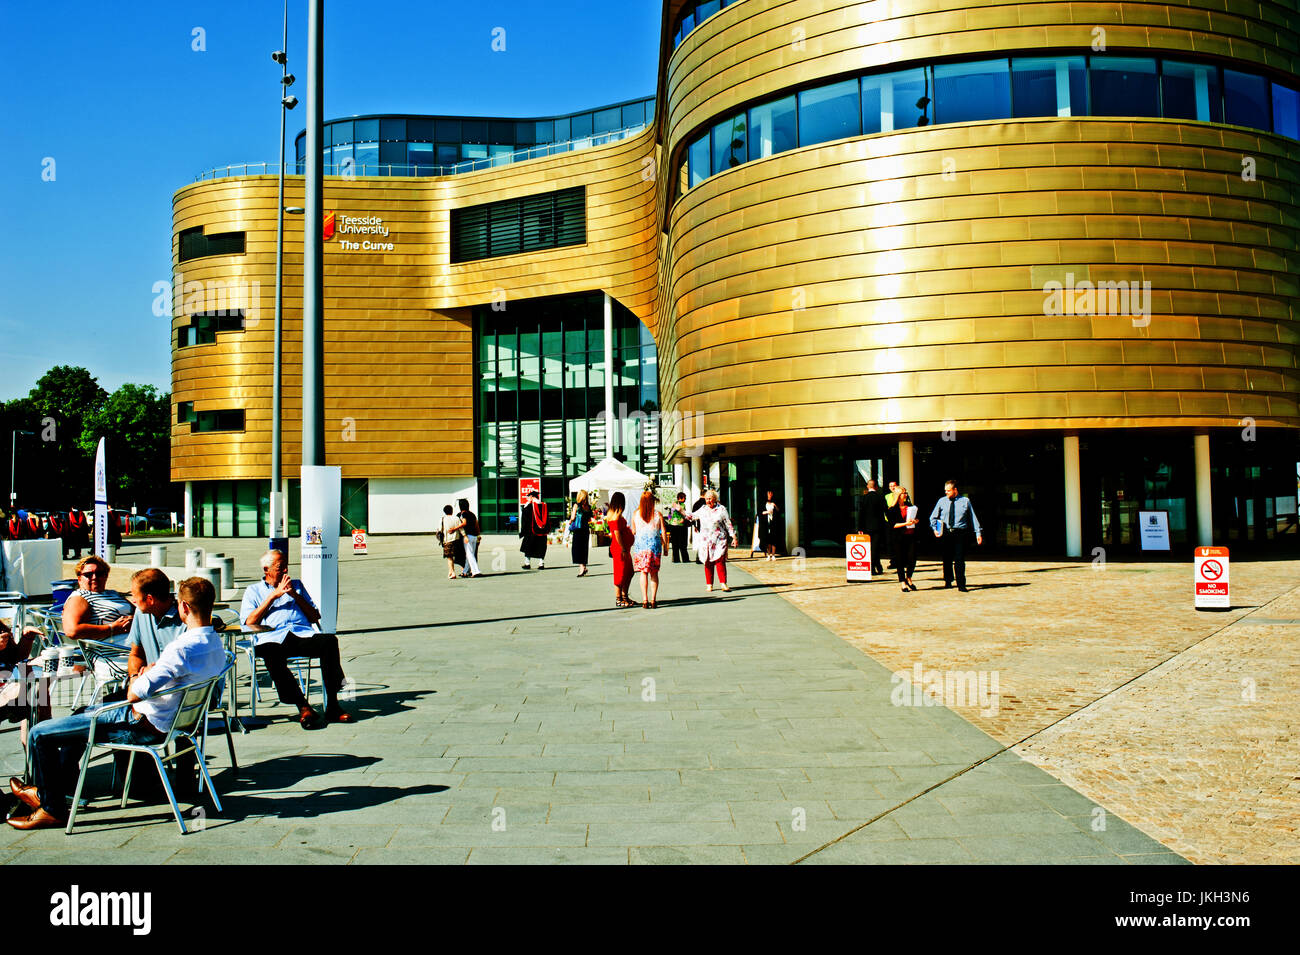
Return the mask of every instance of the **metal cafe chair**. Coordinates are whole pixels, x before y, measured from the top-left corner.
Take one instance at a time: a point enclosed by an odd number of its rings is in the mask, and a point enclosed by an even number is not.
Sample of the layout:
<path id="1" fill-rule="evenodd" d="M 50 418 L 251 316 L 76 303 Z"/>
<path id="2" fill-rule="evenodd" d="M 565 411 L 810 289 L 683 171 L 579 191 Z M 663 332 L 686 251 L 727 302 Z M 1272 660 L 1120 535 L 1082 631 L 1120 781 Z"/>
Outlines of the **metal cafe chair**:
<path id="1" fill-rule="evenodd" d="M 247 655 L 249 666 L 251 691 L 250 698 L 250 709 L 252 717 L 257 718 L 256 705 L 261 696 L 258 680 L 258 666 L 260 659 L 256 654 L 256 635 L 264 628 L 245 628 L 246 638 L 237 641 L 236 648 Z M 310 703 L 310 693 L 316 657 L 288 657 L 287 662 L 293 669 L 304 696 Z M 320 691 L 322 708 L 327 705 L 326 692 L 323 679 L 318 679 L 316 683 Z M 315 632 L 320 633 L 318 626 L 313 626 Z M 304 663 L 307 670 L 304 675 Z"/>
<path id="2" fill-rule="evenodd" d="M 0 591 L 0 616 L 9 621 L 16 640 L 21 638 L 25 623 L 25 602 L 27 598 L 23 592 L 15 591 Z"/>
<path id="3" fill-rule="evenodd" d="M 181 693 L 180 705 L 160 740 L 151 744 L 114 743 L 95 739 L 98 720 L 105 714 L 133 704 L 126 701 L 105 706 L 92 715 L 86 747 L 65 833 L 72 834 L 89 765 L 96 747 L 110 752 L 130 752 L 120 807 L 126 808 L 135 758 L 138 753 L 147 753 L 154 761 L 182 836 L 188 832 L 164 764 L 165 760 L 175 758 L 187 752 L 194 752 L 200 775 L 200 791 L 205 786 L 218 813 L 222 808 L 206 766 L 204 746 L 208 716 L 213 695 L 219 682 L 230 672 L 234 665 L 234 655 L 227 650 L 225 657 L 225 665 L 220 673 L 208 679 L 170 689 L 148 698 L 152 700 Z M 166 749 L 174 740 L 178 743 L 176 751 L 168 756 Z M 179 745 L 182 740 L 188 745 Z"/>
<path id="4" fill-rule="evenodd" d="M 78 642 L 86 659 L 88 672 L 94 679 L 94 685 L 89 699 L 92 704 L 99 700 L 101 695 L 119 690 L 126 686 L 128 677 L 127 662 L 130 651 L 129 647 L 103 641 L 88 639 L 83 639 Z"/>

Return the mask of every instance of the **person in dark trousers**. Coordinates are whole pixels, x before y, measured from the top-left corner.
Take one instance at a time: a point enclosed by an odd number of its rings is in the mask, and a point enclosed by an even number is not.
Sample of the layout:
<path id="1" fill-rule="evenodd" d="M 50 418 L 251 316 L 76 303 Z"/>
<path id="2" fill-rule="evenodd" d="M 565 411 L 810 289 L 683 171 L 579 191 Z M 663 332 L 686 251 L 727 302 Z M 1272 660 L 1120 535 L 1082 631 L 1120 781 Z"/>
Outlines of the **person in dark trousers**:
<path id="1" fill-rule="evenodd" d="M 686 508 L 686 495 L 683 491 L 676 494 L 676 502 L 667 508 L 666 519 L 672 551 L 672 562 L 690 562 L 688 550 L 688 527 L 690 522 L 689 513 Z"/>
<path id="2" fill-rule="evenodd" d="M 894 495 L 894 502 L 886 511 L 886 520 L 889 531 L 891 555 L 894 561 L 899 584 L 903 593 L 917 590 L 912 580 L 916 561 L 915 551 L 916 528 L 919 524 L 919 510 L 914 506 L 906 489 L 900 487 Z"/>
<path id="3" fill-rule="evenodd" d="M 538 569 L 544 569 L 548 541 L 547 536 L 548 510 L 546 504 L 542 502 L 539 492 L 535 489 L 529 491 L 528 502 L 521 508 L 520 523 L 521 551 L 523 555 L 522 569 L 530 571 L 532 559 L 536 558 L 539 562 Z"/>
<path id="4" fill-rule="evenodd" d="M 868 479 L 867 489 L 863 496 L 863 531 L 871 537 L 871 559 L 873 576 L 883 574 L 882 556 L 885 549 L 891 545 L 886 531 L 889 526 L 886 519 L 886 507 L 884 495 L 880 491 L 874 479 Z M 896 556 L 891 558 L 896 562 Z"/>
<path id="5" fill-rule="evenodd" d="M 950 480 L 945 483 L 945 496 L 937 502 L 930 516 L 930 525 L 941 545 L 945 588 L 953 586 L 954 578 L 959 592 L 967 592 L 965 573 L 966 556 L 973 544 L 982 546 L 982 530 L 969 499 L 961 495 L 956 480 Z"/>

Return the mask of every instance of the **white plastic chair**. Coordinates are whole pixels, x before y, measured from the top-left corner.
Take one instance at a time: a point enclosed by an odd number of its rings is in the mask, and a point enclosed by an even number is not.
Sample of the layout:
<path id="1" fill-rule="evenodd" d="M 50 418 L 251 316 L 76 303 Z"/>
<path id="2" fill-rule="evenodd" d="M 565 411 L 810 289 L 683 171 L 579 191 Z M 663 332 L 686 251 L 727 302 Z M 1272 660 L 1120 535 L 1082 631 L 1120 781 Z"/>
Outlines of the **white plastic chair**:
<path id="1" fill-rule="evenodd" d="M 182 836 L 188 832 L 164 764 L 165 760 L 172 759 L 191 751 L 195 753 L 200 775 L 200 791 L 205 786 L 218 813 L 222 808 L 206 766 L 204 747 L 208 717 L 213 694 L 219 682 L 229 674 L 234 665 L 234 655 L 227 650 L 225 656 L 225 665 L 220 673 L 205 680 L 167 690 L 149 697 L 154 700 L 181 693 L 181 700 L 169 727 L 163 730 L 163 736 L 157 743 L 143 744 L 97 742 L 95 738 L 97 724 L 102 715 L 134 704 L 126 701 L 103 707 L 92 715 L 86 747 L 65 833 L 72 834 L 90 761 L 96 748 L 130 753 L 120 806 L 126 809 L 136 753 L 147 753 L 154 761 Z M 189 745 L 179 747 L 169 756 L 166 751 L 171 742 L 185 740 Z"/>

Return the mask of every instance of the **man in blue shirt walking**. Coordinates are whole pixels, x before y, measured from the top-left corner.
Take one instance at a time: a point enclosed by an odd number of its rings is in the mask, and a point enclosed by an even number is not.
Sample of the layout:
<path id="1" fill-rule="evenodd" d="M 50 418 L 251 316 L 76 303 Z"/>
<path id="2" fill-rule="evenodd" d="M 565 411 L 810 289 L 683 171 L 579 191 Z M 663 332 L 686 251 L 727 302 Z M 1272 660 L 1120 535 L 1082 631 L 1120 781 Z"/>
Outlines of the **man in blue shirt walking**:
<path id="1" fill-rule="evenodd" d="M 930 526 L 941 543 L 945 588 L 953 586 L 954 576 L 959 592 L 967 592 L 965 576 L 965 559 L 973 538 L 976 545 L 982 545 L 982 529 L 968 498 L 960 494 L 956 480 L 950 480 L 945 483 L 945 496 L 937 502 L 930 516 Z"/>

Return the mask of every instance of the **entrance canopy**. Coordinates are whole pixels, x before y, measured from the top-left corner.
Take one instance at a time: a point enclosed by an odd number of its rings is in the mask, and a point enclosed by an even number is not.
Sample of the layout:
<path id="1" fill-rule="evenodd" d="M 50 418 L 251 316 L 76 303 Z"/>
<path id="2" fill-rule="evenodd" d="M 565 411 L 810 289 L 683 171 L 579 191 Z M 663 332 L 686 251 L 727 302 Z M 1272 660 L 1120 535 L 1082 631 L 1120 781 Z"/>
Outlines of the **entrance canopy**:
<path id="1" fill-rule="evenodd" d="M 607 504 L 613 491 L 622 491 L 626 500 L 627 509 L 631 510 L 639 499 L 649 479 L 644 475 L 612 457 L 607 457 L 591 470 L 572 479 L 569 483 L 569 490 L 572 495 L 581 490 L 586 490 L 590 493 L 599 492 L 603 503 Z"/>

